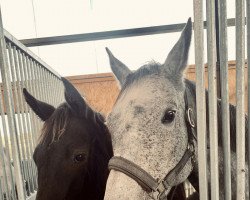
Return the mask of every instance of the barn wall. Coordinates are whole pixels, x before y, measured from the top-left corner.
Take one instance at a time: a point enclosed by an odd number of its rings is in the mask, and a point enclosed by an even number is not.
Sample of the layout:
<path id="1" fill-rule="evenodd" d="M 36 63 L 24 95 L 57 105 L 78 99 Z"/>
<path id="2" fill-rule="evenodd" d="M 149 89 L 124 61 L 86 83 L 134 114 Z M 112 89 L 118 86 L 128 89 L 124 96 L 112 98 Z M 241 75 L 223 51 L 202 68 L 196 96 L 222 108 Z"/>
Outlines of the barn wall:
<path id="1" fill-rule="evenodd" d="M 112 73 L 103 73 L 101 74 L 83 75 L 66 77 L 78 90 L 83 96 L 85 96 L 90 105 L 97 111 L 101 112 L 106 115 L 111 110 L 114 103 L 119 93 L 119 89 L 116 81 Z M 236 81 L 236 77 L 235 62 L 230 60 L 228 68 L 229 76 L 229 98 L 231 103 L 235 104 L 236 99 L 235 95 Z M 186 77 L 191 80 L 195 81 L 195 65 L 190 65 L 186 72 Z M 245 98 L 245 107 L 247 110 L 247 71 L 246 69 L 245 78 L 245 89 L 246 93 Z M 206 88 L 208 84 L 207 77 L 207 67 L 206 69 L 205 77 L 206 83 Z"/>

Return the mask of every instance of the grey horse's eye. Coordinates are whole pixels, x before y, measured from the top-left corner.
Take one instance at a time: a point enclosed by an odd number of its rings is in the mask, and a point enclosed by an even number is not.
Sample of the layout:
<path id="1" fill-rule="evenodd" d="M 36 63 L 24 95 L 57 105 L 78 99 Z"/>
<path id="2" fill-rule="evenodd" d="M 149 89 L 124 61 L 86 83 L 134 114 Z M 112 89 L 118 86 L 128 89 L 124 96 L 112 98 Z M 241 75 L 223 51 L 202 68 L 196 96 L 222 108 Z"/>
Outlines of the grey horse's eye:
<path id="1" fill-rule="evenodd" d="M 175 110 L 167 110 L 164 115 L 162 119 L 162 123 L 165 124 L 170 123 L 174 120 L 176 112 Z"/>

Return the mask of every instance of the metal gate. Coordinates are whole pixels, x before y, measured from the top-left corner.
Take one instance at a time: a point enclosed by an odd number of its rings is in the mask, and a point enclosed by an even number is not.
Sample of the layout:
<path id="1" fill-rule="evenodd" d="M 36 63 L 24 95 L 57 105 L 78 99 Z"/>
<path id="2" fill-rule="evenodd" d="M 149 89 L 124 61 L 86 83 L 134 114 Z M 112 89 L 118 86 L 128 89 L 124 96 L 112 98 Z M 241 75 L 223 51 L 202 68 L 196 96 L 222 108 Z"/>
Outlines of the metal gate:
<path id="1" fill-rule="evenodd" d="M 224 190 L 225 199 L 228 200 L 232 199 L 231 161 L 231 156 L 230 143 L 235 141 L 230 141 L 230 121 L 228 86 L 228 57 L 227 18 L 227 0 L 217 1 L 211 0 L 206 0 L 206 11 L 203 11 L 203 0 L 194 0 L 194 27 L 195 49 L 196 75 L 197 86 L 196 90 L 197 110 L 198 151 L 199 179 L 200 199 L 204 200 L 209 199 L 219 199 L 219 191 Z M 247 179 L 246 174 L 246 160 L 245 151 L 246 138 L 245 129 L 244 91 L 245 87 L 244 83 L 245 65 L 245 33 L 247 29 L 247 58 L 250 59 L 250 0 L 235 0 L 235 6 L 236 52 L 236 133 L 236 155 L 237 159 L 236 174 L 236 193 L 237 199 L 244 199 L 247 191 L 246 184 Z M 208 166 L 207 157 L 207 151 L 206 116 L 204 76 L 204 33 L 203 14 L 206 13 L 207 23 L 207 44 L 208 76 L 209 86 L 208 91 L 209 107 L 208 114 L 209 112 L 210 160 L 210 166 Z M 219 188 L 219 171 L 217 117 L 216 119 L 217 112 L 222 112 L 223 160 L 224 188 Z M 216 29 L 215 12 L 217 8 L 218 14 L 218 22 L 219 42 L 216 49 Z M 217 111 L 217 89 L 221 90 L 221 101 L 222 109 Z M 220 70 L 220 76 L 216 76 L 216 69 L 218 63 Z M 250 65 L 248 61 L 248 86 L 249 86 Z M 250 102 L 248 98 L 248 117 L 250 113 L 249 107 Z M 215 86 L 219 79 L 220 85 Z M 248 87 L 248 92 L 250 94 L 250 87 Z M 207 172 L 210 167 L 210 174 Z M 247 150 L 249 153 L 250 145 Z M 218 2 L 218 8 L 215 7 Z M 219 63 L 215 62 L 219 59 Z M 210 186 L 208 183 L 210 179 Z"/>
<path id="2" fill-rule="evenodd" d="M 60 80 L 60 75 L 53 70 L 45 63 L 30 51 L 9 33 L 3 29 L 2 21 L 0 12 L 0 101 L 0 200 L 4 199 L 9 200 L 17 199 L 21 200 L 28 199 L 34 199 L 37 188 L 37 174 L 35 165 L 32 158 L 33 152 L 36 145 L 37 138 L 41 128 L 42 123 L 28 107 L 23 97 L 22 90 L 25 87 L 35 96 L 39 99 L 47 102 L 55 106 L 63 101 L 63 86 Z"/>

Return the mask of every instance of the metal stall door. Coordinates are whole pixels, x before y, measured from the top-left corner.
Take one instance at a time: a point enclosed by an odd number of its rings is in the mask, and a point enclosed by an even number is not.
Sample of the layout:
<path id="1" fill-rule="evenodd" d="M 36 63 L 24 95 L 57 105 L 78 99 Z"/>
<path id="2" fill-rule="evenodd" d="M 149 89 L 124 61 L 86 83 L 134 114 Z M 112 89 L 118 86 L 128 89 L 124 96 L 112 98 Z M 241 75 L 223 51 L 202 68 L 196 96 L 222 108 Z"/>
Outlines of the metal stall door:
<path id="1" fill-rule="evenodd" d="M 35 199 L 37 188 L 37 173 L 35 165 L 32 158 L 33 152 L 37 144 L 37 140 L 42 124 L 38 118 L 30 109 L 26 103 L 23 96 L 22 89 L 26 88 L 37 98 L 56 106 L 64 100 L 63 93 L 64 89 L 59 74 L 52 70 L 49 66 L 36 56 L 9 33 L 3 29 L 2 21 L 0 18 L 0 80 L 1 84 L 0 97 L 0 199 L 12 200 L 15 199 L 21 200 L 28 199 Z"/>
<path id="2" fill-rule="evenodd" d="M 235 195 L 237 200 L 245 199 L 249 199 L 249 193 L 247 172 L 246 151 L 250 151 L 250 141 L 247 149 L 245 148 L 247 143 L 245 112 L 244 104 L 245 76 L 245 31 L 247 28 L 247 57 L 249 60 L 250 54 L 250 34 L 249 32 L 250 0 L 235 0 L 235 31 L 236 51 L 235 49 L 236 70 L 236 133 L 230 133 L 230 113 L 228 83 L 228 64 L 227 7 L 227 0 L 218 1 L 212 0 L 206 0 L 206 11 L 202 9 L 204 1 L 200 0 L 194 0 L 194 27 L 195 49 L 196 77 L 197 89 L 196 87 L 197 117 L 198 149 L 199 183 L 200 199 L 204 200 L 209 199 L 215 200 L 223 198 L 229 200 Z M 204 50 L 205 46 L 204 43 L 203 18 L 205 12 L 207 20 L 207 54 L 208 76 L 208 110 L 206 110 L 206 101 L 204 71 Z M 218 13 L 218 25 L 219 38 L 217 46 L 216 44 L 216 29 L 215 14 L 216 8 Z M 222 133 L 218 133 L 218 127 L 217 112 L 220 112 L 222 119 Z M 221 107 L 217 107 L 217 87 L 221 92 L 221 97 L 220 101 Z M 230 144 L 236 142 L 236 152 L 232 152 L 230 148 Z M 236 141 L 230 141 L 230 134 L 236 134 Z M 233 159 L 236 160 L 236 170 L 231 169 Z M 218 137 L 222 136 L 222 146 L 218 146 Z M 219 63 L 220 77 L 216 77 L 216 71 Z M 222 155 L 223 161 L 219 166 L 219 159 L 218 155 Z M 220 79 L 220 85 L 216 85 L 218 79 Z M 250 107 L 249 97 L 248 99 L 248 111 Z M 223 168 L 222 173 L 218 173 L 220 168 Z M 235 182 L 230 178 L 236 176 Z M 218 2 L 218 8 L 214 5 Z M 209 150 L 206 148 L 209 142 Z M 249 69 L 249 61 L 248 63 L 248 71 Z M 248 86 L 250 85 L 248 78 Z M 209 124 L 205 123 L 209 120 Z M 248 91 L 250 92 L 249 86 Z"/>

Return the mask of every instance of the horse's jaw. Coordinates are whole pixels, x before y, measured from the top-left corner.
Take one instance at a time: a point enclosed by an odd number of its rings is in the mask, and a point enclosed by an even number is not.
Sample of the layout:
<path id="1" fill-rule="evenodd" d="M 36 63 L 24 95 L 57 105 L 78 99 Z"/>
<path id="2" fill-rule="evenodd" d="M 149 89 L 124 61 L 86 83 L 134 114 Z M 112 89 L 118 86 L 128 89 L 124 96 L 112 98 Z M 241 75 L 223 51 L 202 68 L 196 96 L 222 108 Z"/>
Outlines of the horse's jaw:
<path id="1" fill-rule="evenodd" d="M 150 200 L 152 199 L 141 187 L 138 183 L 126 175 L 122 173 L 117 171 L 111 170 L 107 183 L 106 189 L 105 196 L 104 200 L 116 200 L 120 199 L 125 200 Z"/>

